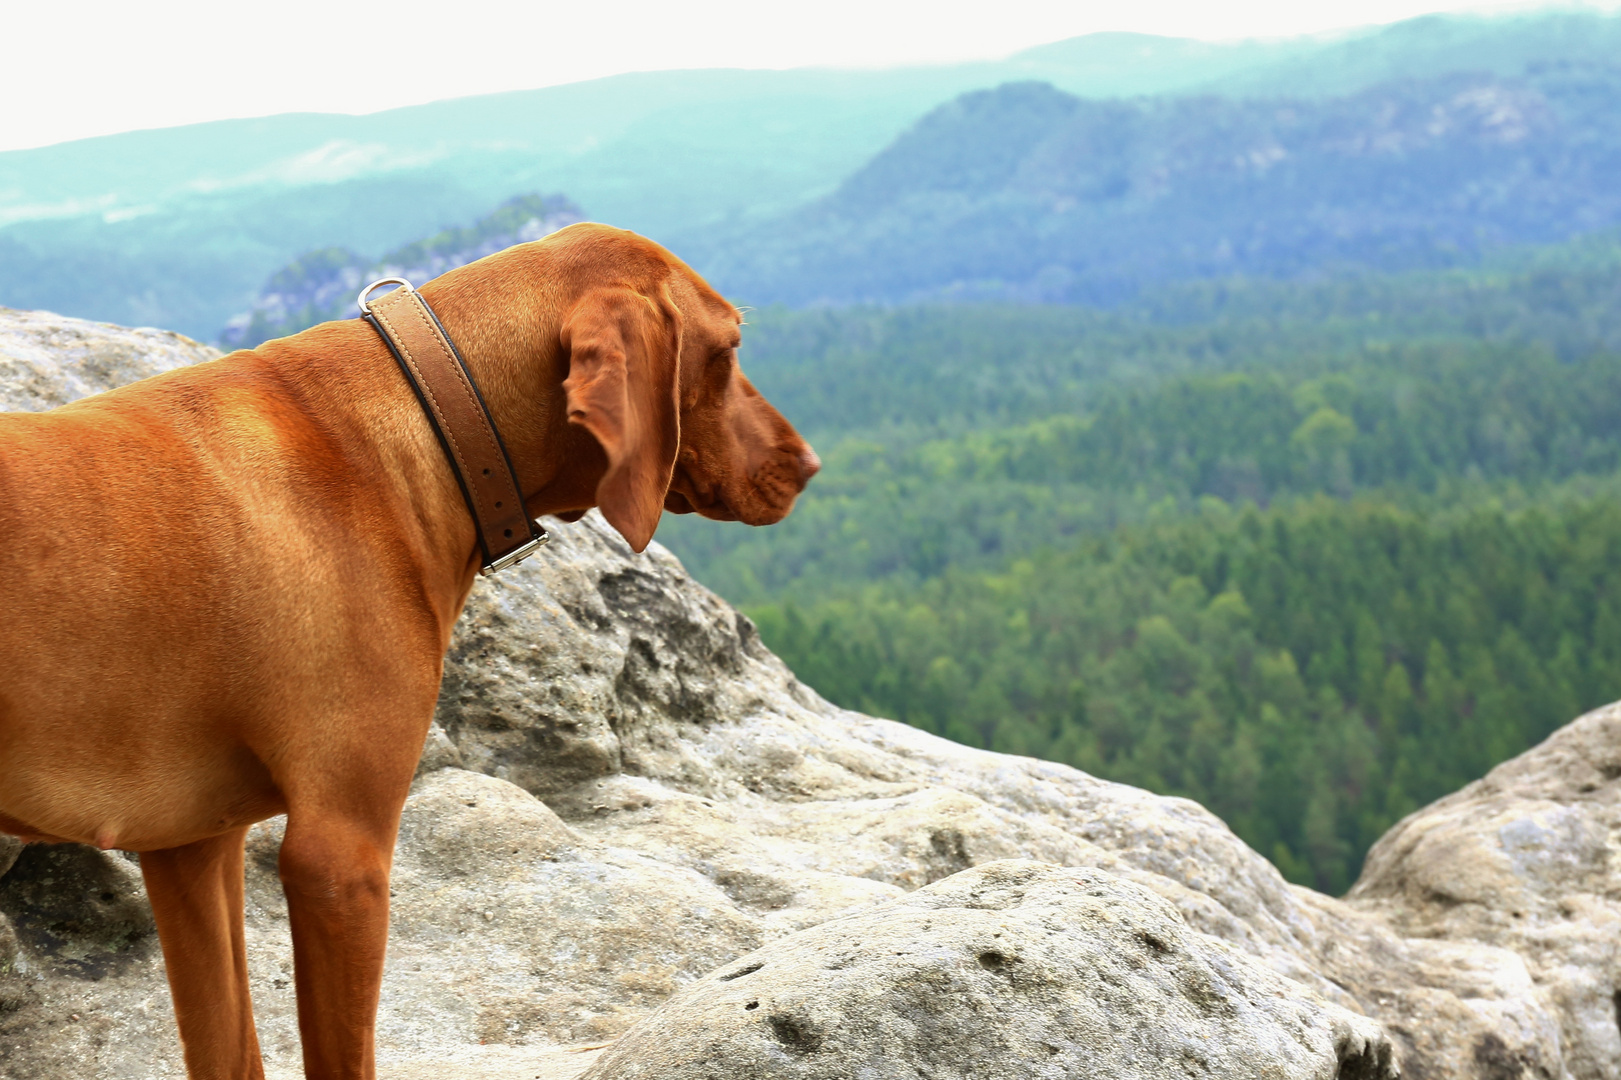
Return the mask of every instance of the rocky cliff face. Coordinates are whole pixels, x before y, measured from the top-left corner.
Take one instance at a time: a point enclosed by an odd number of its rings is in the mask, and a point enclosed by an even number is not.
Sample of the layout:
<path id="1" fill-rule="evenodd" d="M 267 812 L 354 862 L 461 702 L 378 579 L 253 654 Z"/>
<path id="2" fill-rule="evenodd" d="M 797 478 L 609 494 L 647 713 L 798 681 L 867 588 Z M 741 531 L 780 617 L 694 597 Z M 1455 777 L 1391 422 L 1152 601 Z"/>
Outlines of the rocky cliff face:
<path id="1" fill-rule="evenodd" d="M 378 1033 L 385 1077 L 650 1076 L 1236 1076 L 1467 1078 L 1621 1078 L 1617 946 L 1621 895 L 1621 709 L 1594 712 L 1478 783 L 1404 821 L 1374 850 L 1362 881 L 1344 901 L 1292 886 L 1205 809 L 1047 763 L 964 748 L 899 724 L 841 711 L 817 697 L 763 647 L 749 621 L 694 581 L 658 544 L 636 556 L 596 517 L 556 527 L 547 554 L 475 589 L 451 650 L 436 724 L 402 826 L 394 885 L 393 934 Z M 0 878 L 0 1069 L 7 1077 L 182 1076 L 159 956 L 132 861 L 82 848 L 31 847 Z M 55 354 L 56 378 L 5 387 L 9 407 L 37 408 L 144 372 L 98 359 L 123 350 L 156 370 L 205 355 L 200 346 L 38 316 L 0 313 L 0 371 L 20 370 L 15 342 L 106 341 Z M 271 1074 L 298 1075 L 289 940 L 274 869 L 279 824 L 255 829 L 248 862 L 248 935 L 256 1004 Z"/>
<path id="2" fill-rule="evenodd" d="M 356 296 L 362 285 L 387 277 L 401 277 L 418 284 L 512 245 L 539 239 L 567 225 L 583 220 L 583 212 L 565 197 L 530 195 L 512 199 L 469 227 L 449 229 L 399 249 L 374 261 L 343 248 L 326 248 L 308 252 L 270 277 L 250 311 L 230 318 L 219 339 L 228 348 L 250 348 L 272 338 L 290 335 L 323 321 L 357 317 Z"/>

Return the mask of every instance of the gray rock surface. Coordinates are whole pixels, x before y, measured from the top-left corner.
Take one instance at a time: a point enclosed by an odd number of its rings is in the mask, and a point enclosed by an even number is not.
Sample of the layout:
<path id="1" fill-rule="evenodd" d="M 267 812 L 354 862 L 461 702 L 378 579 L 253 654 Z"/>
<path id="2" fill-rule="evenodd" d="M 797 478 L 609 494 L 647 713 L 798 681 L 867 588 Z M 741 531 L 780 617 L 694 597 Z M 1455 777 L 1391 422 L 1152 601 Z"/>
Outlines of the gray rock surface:
<path id="1" fill-rule="evenodd" d="M 134 329 L 59 316 L 49 312 L 21 311 L 0 307 L 0 411 L 40 411 L 164 371 L 218 357 L 219 351 L 172 332 L 152 329 Z"/>
<path id="2" fill-rule="evenodd" d="M 1557 1076 L 1559 1063 L 1575 1078 L 1621 1076 L 1621 706 L 1612 705 L 1583 716 L 1528 752 L 1498 766 L 1484 778 L 1398 822 L 1370 851 L 1363 874 L 1347 899 L 1360 910 L 1377 914 L 1398 933 L 1414 938 L 1493 946 L 1523 960 L 1527 978 L 1550 1004 L 1561 1034 L 1560 1057 L 1513 1057 L 1506 1049 L 1494 1055 L 1531 1076 L 1540 1068 Z"/>
<path id="3" fill-rule="evenodd" d="M 0 1013 L 16 1008 L 22 999 L 15 996 L 19 988 L 13 985 L 11 991 L 13 996 L 8 996 L 6 980 L 13 972 L 18 956 L 19 943 L 15 929 L 6 915 L 0 912 Z M 0 878 L 4 878 L 15 863 L 22 850 L 22 845 L 12 837 L 0 836 Z"/>
<path id="4" fill-rule="evenodd" d="M 916 921 L 922 896 L 957 895 L 962 872 L 1012 858 L 1083 869 L 1144 925 L 1181 921 L 1188 956 L 1223 962 L 1251 988 L 1277 977 L 1313 1031 L 1335 1031 L 1336 1007 L 1380 1023 L 1406 1077 L 1617 1079 L 1615 908 L 1619 896 L 1615 710 L 1592 714 L 1478 783 L 1404 821 L 1376 848 L 1362 882 L 1343 902 L 1292 886 L 1202 806 L 1097 779 L 1061 765 L 967 749 L 900 724 L 837 710 L 803 686 L 761 644 L 750 622 L 693 581 L 657 543 L 638 557 L 594 515 L 575 525 L 556 524 L 547 554 L 476 588 L 452 645 L 437 719 L 402 827 L 378 1049 L 385 1077 L 479 1078 L 570 1075 L 591 1063 L 625 1069 L 631 1041 L 607 1055 L 594 1051 L 688 989 L 698 996 L 755 949 L 799 950 L 797 933 L 831 940 L 880 909 Z M 0 883 L 0 1075 L 18 1079 L 182 1076 L 162 969 L 127 858 L 75 848 L 29 850 Z M 119 380 L 213 355 L 185 339 L 25 313 L 0 312 L 0 393 L 7 408 L 43 408 Z M 274 874 L 279 822 L 254 830 L 248 868 L 248 940 L 256 1008 L 271 1076 L 298 1075 L 287 919 Z M 899 961 L 871 977 L 905 982 Z"/>
<path id="5" fill-rule="evenodd" d="M 1219 1078 L 1394 1078 L 1390 1045 L 1375 1021 L 1312 999 L 1243 952 L 1192 930 L 1164 898 L 1103 871 L 1007 859 L 963 871 L 895 899 L 773 942 L 688 986 L 620 1039 L 586 1074 L 584 1080 L 706 1080 L 712 1076 L 822 1078 L 926 1076 L 940 1080 L 978 1080 L 985 1077 L 1145 1080 L 1171 1075 Z"/>

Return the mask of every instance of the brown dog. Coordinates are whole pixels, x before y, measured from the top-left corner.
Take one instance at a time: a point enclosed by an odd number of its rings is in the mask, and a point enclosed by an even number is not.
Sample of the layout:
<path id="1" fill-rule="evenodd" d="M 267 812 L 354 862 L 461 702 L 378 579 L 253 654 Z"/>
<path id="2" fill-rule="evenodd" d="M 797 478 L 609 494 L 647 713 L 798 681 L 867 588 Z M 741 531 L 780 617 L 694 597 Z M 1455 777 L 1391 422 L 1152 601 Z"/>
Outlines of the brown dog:
<path id="1" fill-rule="evenodd" d="M 443 654 L 479 566 L 474 523 L 429 423 L 378 335 L 361 320 L 338 322 L 39 414 L 0 414 L 0 833 L 138 851 L 158 926 L 190 1076 L 220 1080 L 263 1076 L 248 992 L 243 930 L 243 845 L 251 823 L 287 814 L 279 867 L 290 911 L 305 1072 L 310 1078 L 373 1078 L 373 1033 L 387 932 L 389 870 L 398 821 L 435 705 Z M 637 551 L 649 543 L 663 508 L 759 525 L 781 520 L 819 464 L 813 452 L 738 370 L 739 314 L 694 273 L 658 245 L 623 231 L 582 224 L 448 273 L 421 288 L 474 374 L 518 471 L 530 513 L 575 516 L 596 505 Z"/>

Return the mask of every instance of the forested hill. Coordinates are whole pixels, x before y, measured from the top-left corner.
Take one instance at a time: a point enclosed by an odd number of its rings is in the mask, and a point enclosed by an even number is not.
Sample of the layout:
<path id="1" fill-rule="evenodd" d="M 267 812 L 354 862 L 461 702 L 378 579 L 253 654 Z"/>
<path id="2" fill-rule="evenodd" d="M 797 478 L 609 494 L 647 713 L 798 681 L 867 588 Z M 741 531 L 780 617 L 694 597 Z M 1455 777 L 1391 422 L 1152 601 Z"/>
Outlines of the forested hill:
<path id="1" fill-rule="evenodd" d="M 1242 275 L 1288 278 L 1343 268 L 1396 269 L 1467 264 L 1503 244 L 1556 242 L 1621 221 L 1621 66 L 1571 63 L 1541 66 L 1516 77 L 1462 74 L 1398 81 L 1332 99 L 1191 97 L 1084 100 L 1037 81 L 965 94 L 931 112 L 832 193 L 810 207 L 735 234 L 717 234 L 716 250 L 695 255 L 724 289 L 753 302 L 811 303 L 892 302 L 931 298 L 1113 303 L 1169 281 Z"/>
<path id="2" fill-rule="evenodd" d="M 814 438 L 826 466 L 785 523 L 757 531 L 668 516 L 659 533 L 701 579 L 747 607 L 769 643 L 808 683 L 841 704 L 899 718 L 969 743 L 1040 756 L 1207 803 L 1296 880 L 1335 890 L 1354 880 L 1367 844 L 1407 811 L 1472 779 L 1580 712 L 1621 693 L 1621 242 L 1599 237 L 1561 248 L 1511 253 L 1482 270 L 1356 276 L 1310 284 L 1218 282 L 1179 287 L 1108 312 L 1056 307 L 960 306 L 752 312 L 742 355 L 751 378 Z"/>

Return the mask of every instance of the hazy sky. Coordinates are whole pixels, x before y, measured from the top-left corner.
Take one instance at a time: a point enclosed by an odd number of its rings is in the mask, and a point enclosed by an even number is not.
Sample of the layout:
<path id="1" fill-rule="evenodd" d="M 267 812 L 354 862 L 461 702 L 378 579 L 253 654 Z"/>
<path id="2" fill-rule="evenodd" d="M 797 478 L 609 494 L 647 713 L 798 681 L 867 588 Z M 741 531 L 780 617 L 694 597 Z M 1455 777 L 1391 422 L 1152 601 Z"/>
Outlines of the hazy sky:
<path id="1" fill-rule="evenodd" d="M 0 74 L 0 151 L 126 130 L 290 111 L 366 112 L 449 97 L 543 86 L 638 70 L 703 67 L 883 66 L 1002 56 L 1025 47 L 1096 31 L 1125 30 L 1210 39 L 1289 36 L 1392 21 L 1440 10 L 1502 11 L 1542 5 L 1496 0 L 1150 0 L 1054 3 L 1037 0 L 793 0 L 575 0 L 567 3 L 392 0 L 385 4 L 300 0 L 256 4 L 171 2 L 6 0 L 0 23 L 7 44 Z M 1595 6 L 1614 9 L 1621 0 L 1600 0 Z"/>

